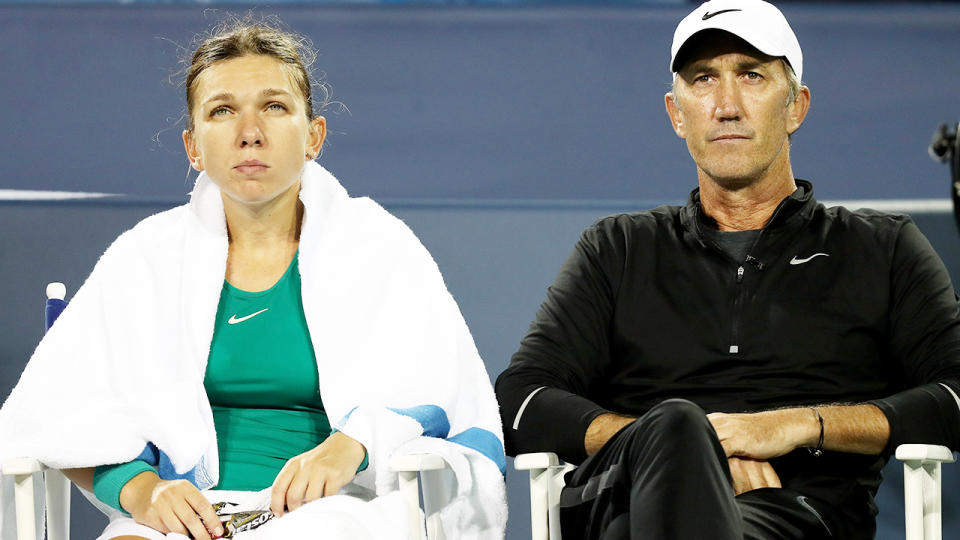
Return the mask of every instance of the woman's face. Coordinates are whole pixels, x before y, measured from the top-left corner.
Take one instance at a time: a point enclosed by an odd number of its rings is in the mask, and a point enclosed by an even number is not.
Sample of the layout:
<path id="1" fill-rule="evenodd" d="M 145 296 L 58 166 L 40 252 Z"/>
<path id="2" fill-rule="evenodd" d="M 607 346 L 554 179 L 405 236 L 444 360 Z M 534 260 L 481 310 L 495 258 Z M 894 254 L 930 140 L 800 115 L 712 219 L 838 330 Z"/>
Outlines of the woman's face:
<path id="1" fill-rule="evenodd" d="M 193 167 L 206 173 L 225 195 L 240 203 L 253 206 L 266 204 L 292 189 L 297 189 L 305 162 L 317 157 L 325 135 L 325 121 L 321 116 L 308 121 L 305 98 L 297 88 L 283 63 L 271 56 L 255 55 L 229 59 L 212 64 L 197 77 L 194 92 L 193 130 L 183 131 L 184 145 Z"/>

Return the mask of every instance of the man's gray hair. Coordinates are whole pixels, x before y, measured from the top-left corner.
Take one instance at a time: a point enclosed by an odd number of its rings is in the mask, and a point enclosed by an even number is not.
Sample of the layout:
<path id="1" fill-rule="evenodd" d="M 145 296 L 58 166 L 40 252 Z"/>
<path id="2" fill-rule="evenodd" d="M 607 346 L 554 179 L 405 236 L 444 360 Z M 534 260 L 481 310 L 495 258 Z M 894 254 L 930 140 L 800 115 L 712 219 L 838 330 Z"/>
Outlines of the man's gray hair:
<path id="1" fill-rule="evenodd" d="M 789 63 L 783 58 L 779 58 L 784 68 L 784 72 L 786 73 L 788 86 L 788 104 L 793 102 L 799 94 L 802 86 L 802 83 Z"/>

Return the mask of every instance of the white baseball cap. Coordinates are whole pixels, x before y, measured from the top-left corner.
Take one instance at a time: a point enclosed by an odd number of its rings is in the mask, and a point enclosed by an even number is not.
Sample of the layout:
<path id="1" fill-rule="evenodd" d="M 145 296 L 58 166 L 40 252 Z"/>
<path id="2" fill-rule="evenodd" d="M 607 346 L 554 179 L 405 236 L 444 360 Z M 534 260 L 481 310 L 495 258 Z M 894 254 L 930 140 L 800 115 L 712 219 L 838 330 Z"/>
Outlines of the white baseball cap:
<path id="1" fill-rule="evenodd" d="M 798 40 L 786 19 L 779 9 L 771 4 L 761 0 L 711 0 L 704 3 L 689 14 L 679 23 L 675 31 L 671 51 L 671 72 L 677 72 L 679 67 L 675 64 L 680 50 L 691 37 L 704 30 L 714 29 L 728 32 L 742 39 L 764 54 L 775 57 L 784 57 L 792 68 L 798 79 L 802 80 L 802 53 Z"/>

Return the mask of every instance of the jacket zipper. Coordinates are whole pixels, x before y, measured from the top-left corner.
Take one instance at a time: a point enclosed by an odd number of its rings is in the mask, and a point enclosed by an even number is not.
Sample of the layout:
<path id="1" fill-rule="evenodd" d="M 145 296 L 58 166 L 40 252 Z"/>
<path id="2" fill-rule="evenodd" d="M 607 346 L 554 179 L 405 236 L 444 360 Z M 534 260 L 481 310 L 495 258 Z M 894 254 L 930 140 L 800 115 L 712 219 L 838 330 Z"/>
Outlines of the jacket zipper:
<path id="1" fill-rule="evenodd" d="M 730 343 L 728 351 L 729 354 L 739 354 L 738 336 L 739 323 L 741 312 L 742 299 L 744 288 L 742 285 L 743 277 L 745 272 L 744 265 L 740 264 L 737 269 L 736 288 L 733 310 L 733 316 L 731 319 L 731 330 Z"/>
<path id="2" fill-rule="evenodd" d="M 738 340 L 742 306 L 744 302 L 745 290 L 743 283 L 745 272 L 745 264 L 749 263 L 755 267 L 758 272 L 764 269 L 765 265 L 751 254 L 756 247 L 766 231 L 768 226 L 773 223 L 788 199 L 784 199 L 776 208 L 770 219 L 757 236 L 750 248 L 744 262 L 739 262 L 731 257 L 713 242 L 707 242 L 715 249 L 737 264 L 733 307 L 732 311 L 730 337 L 728 354 L 739 354 L 740 350 Z M 697 210 L 696 223 L 697 231 L 702 241 L 704 240 L 700 226 L 699 214 L 703 207 L 698 205 Z"/>

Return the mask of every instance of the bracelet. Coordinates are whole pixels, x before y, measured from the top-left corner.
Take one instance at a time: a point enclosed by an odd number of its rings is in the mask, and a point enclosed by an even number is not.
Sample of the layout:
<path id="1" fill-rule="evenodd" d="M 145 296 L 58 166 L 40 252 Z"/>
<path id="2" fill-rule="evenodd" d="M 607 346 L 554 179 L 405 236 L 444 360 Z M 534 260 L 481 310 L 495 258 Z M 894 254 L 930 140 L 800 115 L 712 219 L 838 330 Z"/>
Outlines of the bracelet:
<path id="1" fill-rule="evenodd" d="M 815 448 L 808 448 L 808 451 L 812 454 L 817 457 L 821 456 L 823 453 L 822 449 L 824 441 L 824 421 L 822 416 L 819 412 L 817 408 L 813 407 L 809 407 L 815 414 L 819 423 L 819 436 L 817 444 Z"/>

